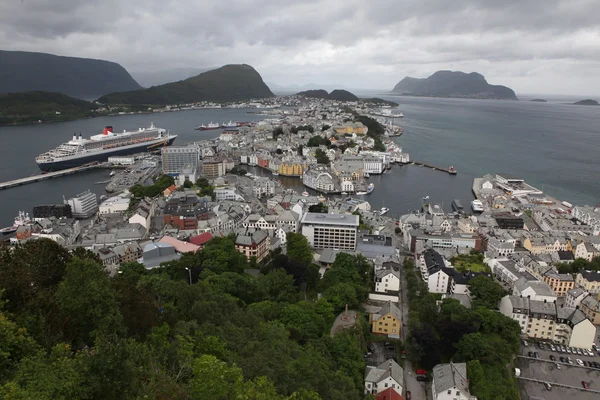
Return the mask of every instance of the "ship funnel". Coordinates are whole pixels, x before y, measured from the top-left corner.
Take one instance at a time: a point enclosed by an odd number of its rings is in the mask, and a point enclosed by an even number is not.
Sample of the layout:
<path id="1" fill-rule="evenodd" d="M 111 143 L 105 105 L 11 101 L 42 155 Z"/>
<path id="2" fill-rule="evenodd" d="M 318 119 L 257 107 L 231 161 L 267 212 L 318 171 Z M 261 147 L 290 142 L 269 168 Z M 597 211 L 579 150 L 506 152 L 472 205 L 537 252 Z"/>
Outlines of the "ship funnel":
<path id="1" fill-rule="evenodd" d="M 77 134 L 75 133 L 74 132 L 73 139 L 71 140 L 76 141 L 77 139 Z"/>

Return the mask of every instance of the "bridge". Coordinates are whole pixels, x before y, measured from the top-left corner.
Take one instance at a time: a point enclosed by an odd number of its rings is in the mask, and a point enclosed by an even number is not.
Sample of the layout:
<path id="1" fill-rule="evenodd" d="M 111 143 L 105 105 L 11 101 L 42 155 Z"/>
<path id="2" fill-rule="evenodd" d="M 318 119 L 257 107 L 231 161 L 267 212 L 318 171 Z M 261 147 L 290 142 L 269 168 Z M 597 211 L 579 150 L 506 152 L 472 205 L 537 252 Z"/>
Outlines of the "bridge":
<path id="1" fill-rule="evenodd" d="M 0 183 L 0 190 L 8 189 L 10 188 L 24 185 L 49 179 L 51 179 L 84 171 L 100 167 L 101 165 L 96 162 L 94 163 L 88 164 L 81 166 L 62 170 L 58 171 L 45 173 L 28 177 L 4 182 Z"/>

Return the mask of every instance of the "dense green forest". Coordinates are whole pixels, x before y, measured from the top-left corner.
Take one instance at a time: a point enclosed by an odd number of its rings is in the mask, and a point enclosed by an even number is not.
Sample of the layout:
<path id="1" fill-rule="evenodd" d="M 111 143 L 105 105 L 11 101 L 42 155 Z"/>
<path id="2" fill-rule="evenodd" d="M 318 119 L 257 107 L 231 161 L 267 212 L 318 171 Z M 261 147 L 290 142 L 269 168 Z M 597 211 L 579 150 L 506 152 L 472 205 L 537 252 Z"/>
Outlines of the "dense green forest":
<path id="1" fill-rule="evenodd" d="M 51 92 L 33 91 L 35 92 L 28 92 L 0 94 L 0 125 L 27 123 L 42 121 L 43 122 L 66 121 L 75 119 L 92 117 L 100 115 L 96 110 L 99 106 L 83 100 L 72 98 L 64 94 Z"/>
<path id="2" fill-rule="evenodd" d="M 0 247 L 0 399 L 173 399 L 342 400 L 363 398 L 364 347 L 369 333 L 365 319 L 361 316 L 356 327 L 330 337 L 329 333 L 333 320 L 346 304 L 356 307 L 366 299 L 372 276 L 370 264 L 363 257 L 341 254 L 324 277 L 320 279 L 307 242 L 303 235 L 289 234 L 288 255 L 273 254 L 257 278 L 244 271 L 249 265 L 243 255 L 235 250 L 233 237 L 215 238 L 200 252 L 189 254 L 160 268 L 147 270 L 137 263 L 125 264 L 114 277 L 109 277 L 93 253 L 80 248 L 71 253 L 50 240 L 40 239 L 14 248 Z M 324 294 L 318 301 L 316 291 Z"/>

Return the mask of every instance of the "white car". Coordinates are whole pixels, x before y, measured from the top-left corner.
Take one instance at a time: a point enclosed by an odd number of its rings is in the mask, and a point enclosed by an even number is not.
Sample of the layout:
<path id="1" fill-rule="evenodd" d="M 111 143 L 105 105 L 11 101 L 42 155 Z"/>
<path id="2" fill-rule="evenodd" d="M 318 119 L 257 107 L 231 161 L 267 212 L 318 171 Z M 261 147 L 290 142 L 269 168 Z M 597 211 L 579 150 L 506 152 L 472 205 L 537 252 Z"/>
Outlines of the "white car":
<path id="1" fill-rule="evenodd" d="M 580 366 L 584 366 L 583 361 L 580 359 L 576 359 L 577 364 Z"/>

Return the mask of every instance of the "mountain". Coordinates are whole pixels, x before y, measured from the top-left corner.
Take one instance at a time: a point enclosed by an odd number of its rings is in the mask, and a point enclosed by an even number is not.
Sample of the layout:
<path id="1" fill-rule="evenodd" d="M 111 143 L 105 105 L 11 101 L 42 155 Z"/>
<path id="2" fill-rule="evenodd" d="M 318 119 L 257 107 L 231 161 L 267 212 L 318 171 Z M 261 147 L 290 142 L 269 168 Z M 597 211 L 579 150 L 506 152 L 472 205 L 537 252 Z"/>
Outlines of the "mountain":
<path id="1" fill-rule="evenodd" d="M 95 111 L 98 107 L 92 103 L 82 100 L 70 97 L 61 93 L 36 91 L 15 93 L 0 94 L 0 125 L 34 122 L 63 121 L 100 115 Z"/>
<path id="2" fill-rule="evenodd" d="M 6 51 L 0 50 L 0 93 L 9 93 L 33 91 L 59 92 L 73 97 L 86 98 L 95 98 L 111 92 L 135 90 L 142 88 L 122 66 L 116 63 L 102 60 L 82 58 L 58 56 L 50 54 L 19 51 Z"/>
<path id="3" fill-rule="evenodd" d="M 597 106 L 599 105 L 598 101 L 590 99 L 588 99 L 584 100 L 578 101 L 572 104 L 577 105 L 582 105 L 593 106 Z"/>
<path id="4" fill-rule="evenodd" d="M 216 68 L 178 68 L 176 69 L 171 69 L 155 71 L 145 71 L 131 72 L 131 74 L 140 85 L 145 88 L 183 80 Z"/>
<path id="5" fill-rule="evenodd" d="M 212 70 L 204 72 L 196 76 L 180 81 L 157 86 L 146 89 L 120 93 L 112 93 L 101 97 L 98 101 L 104 104 L 135 104 L 160 105 L 197 102 L 202 101 L 224 102 L 241 101 L 256 98 L 262 98 L 274 96 L 257 71 L 251 66 L 244 64 L 228 65 Z"/>
<path id="6" fill-rule="evenodd" d="M 296 93 L 296 95 L 305 97 L 310 98 L 315 98 L 332 100 L 341 101 L 357 101 L 360 99 L 350 92 L 346 91 L 347 90 L 336 89 L 329 93 L 323 89 L 319 89 L 317 90 L 308 90 Z"/>
<path id="7" fill-rule="evenodd" d="M 507 87 L 498 85 L 490 85 L 482 75 L 474 72 L 469 74 L 458 71 L 437 71 L 428 78 L 420 79 L 407 77 L 400 81 L 391 92 L 397 94 L 417 96 L 446 97 L 472 98 L 495 99 L 503 99 L 518 100 L 513 90 Z"/>

